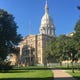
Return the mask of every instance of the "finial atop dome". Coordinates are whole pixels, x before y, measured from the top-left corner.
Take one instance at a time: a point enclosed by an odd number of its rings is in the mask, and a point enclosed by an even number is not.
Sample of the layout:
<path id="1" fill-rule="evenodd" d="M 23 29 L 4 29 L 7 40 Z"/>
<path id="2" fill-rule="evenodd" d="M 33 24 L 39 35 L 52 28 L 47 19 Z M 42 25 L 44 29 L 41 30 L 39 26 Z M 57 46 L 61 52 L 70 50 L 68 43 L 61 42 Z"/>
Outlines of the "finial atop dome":
<path id="1" fill-rule="evenodd" d="M 46 0 L 45 9 L 45 13 L 48 13 L 49 8 L 48 7 L 48 1 Z"/>

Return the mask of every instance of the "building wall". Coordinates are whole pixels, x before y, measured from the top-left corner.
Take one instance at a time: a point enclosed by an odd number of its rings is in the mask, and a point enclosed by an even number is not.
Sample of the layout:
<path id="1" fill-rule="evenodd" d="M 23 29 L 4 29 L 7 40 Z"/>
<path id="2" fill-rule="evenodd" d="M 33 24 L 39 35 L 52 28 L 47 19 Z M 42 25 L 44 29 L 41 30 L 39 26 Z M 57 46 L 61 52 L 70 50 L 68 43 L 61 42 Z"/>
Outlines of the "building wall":
<path id="1" fill-rule="evenodd" d="M 31 65 L 35 63 L 36 63 L 36 35 L 29 35 L 27 36 L 26 36 L 20 44 L 20 56 L 21 64 L 25 64 L 28 65 L 26 64 Z M 34 60 L 33 61 L 33 59 L 34 59 Z"/>
<path id="2" fill-rule="evenodd" d="M 47 45 L 47 44 L 51 39 L 51 37 L 43 34 L 38 34 L 40 35 L 29 35 L 21 42 L 20 47 L 20 56 L 24 57 L 24 59 L 26 59 L 27 54 L 29 55 L 30 53 L 31 55 L 30 50 L 26 55 L 26 50 L 29 50 L 29 48 L 34 49 L 32 53 L 33 56 L 34 54 L 34 58 L 32 59 L 34 59 L 34 63 L 37 64 L 43 64 L 44 60 L 43 57 L 44 51 Z M 25 47 L 25 48 L 22 47 L 26 46 Z M 25 54 L 25 55 L 24 56 L 24 54 Z M 28 58 L 28 57 L 27 56 L 27 58 Z M 22 61 L 22 60 L 21 59 L 21 61 Z M 33 62 L 33 61 L 32 60 L 32 62 Z M 24 60 L 24 61 L 25 61 L 25 60 Z"/>
<path id="3" fill-rule="evenodd" d="M 42 35 L 37 35 L 37 46 L 36 44 L 37 48 L 37 63 L 40 64 L 42 63 Z"/>

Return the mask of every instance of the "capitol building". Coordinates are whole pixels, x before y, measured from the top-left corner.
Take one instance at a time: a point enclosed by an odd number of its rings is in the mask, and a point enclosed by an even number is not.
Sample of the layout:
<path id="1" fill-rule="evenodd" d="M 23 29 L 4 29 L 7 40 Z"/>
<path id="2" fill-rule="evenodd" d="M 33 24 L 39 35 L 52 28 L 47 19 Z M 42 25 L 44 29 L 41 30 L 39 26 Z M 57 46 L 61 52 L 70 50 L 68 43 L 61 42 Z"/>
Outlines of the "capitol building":
<path id="1" fill-rule="evenodd" d="M 39 31 L 40 31 L 39 34 L 33 35 L 34 34 L 30 35 L 28 35 L 23 39 L 24 40 L 20 42 L 20 62 L 23 66 L 23 64 L 26 65 L 31 65 L 40 64 L 44 64 L 45 61 L 44 56 L 44 51 L 48 43 L 52 38 L 53 37 L 55 37 L 55 29 L 52 18 L 51 17 L 49 14 L 49 10 L 48 3 L 46 0 L 45 7 L 45 11 L 43 12 L 45 12 L 43 16 L 42 17 L 40 26 Z"/>

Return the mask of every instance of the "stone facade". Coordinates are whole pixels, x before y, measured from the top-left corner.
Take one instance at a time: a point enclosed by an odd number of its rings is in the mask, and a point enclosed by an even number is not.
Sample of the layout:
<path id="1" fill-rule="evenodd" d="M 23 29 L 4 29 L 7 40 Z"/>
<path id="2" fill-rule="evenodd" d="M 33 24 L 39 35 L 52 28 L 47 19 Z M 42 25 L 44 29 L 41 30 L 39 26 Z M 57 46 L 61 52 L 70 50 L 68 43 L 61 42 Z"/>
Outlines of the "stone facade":
<path id="1" fill-rule="evenodd" d="M 21 42 L 20 47 L 20 52 L 21 64 L 30 65 L 39 64 L 43 64 L 44 62 L 43 55 L 45 48 L 46 47 L 48 42 L 50 41 L 52 37 L 47 35 L 41 34 L 37 35 L 29 35 Z"/>

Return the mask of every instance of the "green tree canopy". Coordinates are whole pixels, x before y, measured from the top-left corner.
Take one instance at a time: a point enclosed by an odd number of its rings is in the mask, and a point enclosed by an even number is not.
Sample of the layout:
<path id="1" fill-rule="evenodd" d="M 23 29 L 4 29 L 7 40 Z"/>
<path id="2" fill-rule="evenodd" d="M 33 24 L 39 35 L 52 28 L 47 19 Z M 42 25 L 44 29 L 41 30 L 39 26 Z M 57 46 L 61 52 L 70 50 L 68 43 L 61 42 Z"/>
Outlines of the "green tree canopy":
<path id="1" fill-rule="evenodd" d="M 74 39 L 76 43 L 77 55 L 76 54 L 77 58 L 80 58 L 80 18 L 76 24 L 75 29 L 74 27 L 75 32 L 73 36 L 73 40 Z"/>
<path id="2" fill-rule="evenodd" d="M 14 18 L 12 14 L 10 14 L 6 11 L 2 9 L 0 9 L 0 57 L 4 59 L 5 59 L 6 56 L 12 47 L 13 43 L 15 45 L 17 45 L 21 39 L 22 38 L 20 34 L 17 33 L 17 31 L 18 25 L 17 27 L 15 20 L 14 22 Z"/>

